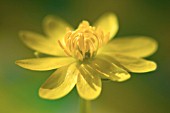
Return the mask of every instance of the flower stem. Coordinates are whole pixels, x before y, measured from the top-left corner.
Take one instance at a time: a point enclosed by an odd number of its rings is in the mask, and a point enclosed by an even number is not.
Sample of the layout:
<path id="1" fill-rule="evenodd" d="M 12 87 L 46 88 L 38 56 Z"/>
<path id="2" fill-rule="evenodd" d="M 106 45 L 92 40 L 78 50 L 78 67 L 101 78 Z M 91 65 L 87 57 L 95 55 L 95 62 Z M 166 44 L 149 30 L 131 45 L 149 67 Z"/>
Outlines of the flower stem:
<path id="1" fill-rule="evenodd" d="M 81 98 L 80 99 L 80 113 L 91 113 L 91 105 L 90 100 L 85 100 Z"/>

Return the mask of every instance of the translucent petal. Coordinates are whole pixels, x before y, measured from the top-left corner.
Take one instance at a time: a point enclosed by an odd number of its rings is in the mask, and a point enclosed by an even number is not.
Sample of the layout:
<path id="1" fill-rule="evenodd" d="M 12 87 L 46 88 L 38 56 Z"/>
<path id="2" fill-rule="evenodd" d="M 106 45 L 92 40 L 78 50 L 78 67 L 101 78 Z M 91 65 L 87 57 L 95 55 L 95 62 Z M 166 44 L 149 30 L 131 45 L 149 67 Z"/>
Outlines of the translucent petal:
<path id="1" fill-rule="evenodd" d="M 65 38 L 64 37 L 66 33 L 68 27 L 71 31 L 73 29 L 68 23 L 61 19 L 60 18 L 49 15 L 50 16 L 46 16 L 43 22 L 43 25 L 45 33 L 49 36 L 49 38 L 55 41 L 56 41 L 59 39 Z"/>
<path id="2" fill-rule="evenodd" d="M 75 64 L 71 64 L 70 66 L 67 66 L 60 68 L 51 75 L 48 79 L 41 87 L 39 90 L 39 96 L 46 99 L 58 99 L 68 94 L 74 87 L 77 81 L 77 78 L 78 72 L 76 68 Z"/>
<path id="3" fill-rule="evenodd" d="M 26 31 L 22 31 L 21 33 L 20 31 L 20 36 L 24 43 L 29 47 L 34 50 L 38 52 L 47 54 L 51 55 L 60 56 L 65 56 L 64 52 L 63 51 L 56 42 L 51 41 L 43 36 L 39 34 L 32 32 Z"/>
<path id="4" fill-rule="evenodd" d="M 91 67 L 97 71 L 99 73 L 106 78 L 107 78 L 114 81 L 121 82 L 126 80 L 130 78 L 130 74 L 125 70 L 122 68 L 118 66 L 112 62 L 106 60 L 100 56 L 98 56 L 98 57 L 94 59 L 94 60 L 89 63 Z"/>
<path id="5" fill-rule="evenodd" d="M 88 69 L 84 66 L 87 64 L 81 64 L 79 68 L 80 73 L 77 80 L 77 86 L 76 84 L 78 92 L 81 98 L 88 100 L 91 100 L 96 98 L 100 95 L 101 91 L 102 84 L 101 82 L 101 78 L 98 76 L 92 73 L 90 72 L 92 71 L 86 70 Z"/>
<path id="6" fill-rule="evenodd" d="M 109 32 L 110 32 L 110 39 L 115 36 L 118 30 L 118 21 L 116 15 L 112 13 L 107 13 L 103 15 L 96 21 L 97 22 L 93 25 L 96 26 L 98 28 L 100 28 L 104 31 L 105 35 Z"/>
<path id="7" fill-rule="evenodd" d="M 28 59 L 20 60 L 16 61 L 16 64 L 24 68 L 32 70 L 42 71 L 55 69 L 69 64 L 75 61 L 76 60 L 70 57 L 47 57 L 45 58 L 38 58 Z"/>
<path id="8" fill-rule="evenodd" d="M 157 49 L 157 42 L 151 38 L 142 36 L 140 37 L 127 37 L 115 39 L 102 48 L 101 48 L 100 52 L 103 53 L 113 54 L 114 53 L 118 53 L 129 56 L 138 57 L 145 57 L 150 55 L 154 53 Z"/>
<path id="9" fill-rule="evenodd" d="M 118 55 L 119 54 L 115 55 L 117 54 L 110 56 L 112 57 L 106 56 L 104 56 L 104 57 L 112 62 L 115 62 L 115 60 L 117 61 L 129 71 L 132 72 L 140 73 L 153 71 L 155 70 L 157 66 L 156 63 L 151 61 L 145 60 L 141 58 L 129 57 L 130 56 Z"/>

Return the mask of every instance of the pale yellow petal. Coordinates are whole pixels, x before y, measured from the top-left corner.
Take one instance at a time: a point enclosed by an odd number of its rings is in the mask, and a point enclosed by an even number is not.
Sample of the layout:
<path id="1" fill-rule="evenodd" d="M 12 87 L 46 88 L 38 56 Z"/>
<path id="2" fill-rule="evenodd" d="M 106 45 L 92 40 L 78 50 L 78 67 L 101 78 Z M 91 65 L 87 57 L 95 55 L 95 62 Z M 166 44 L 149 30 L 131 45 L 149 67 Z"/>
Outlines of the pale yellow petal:
<path id="1" fill-rule="evenodd" d="M 127 71 L 120 67 L 115 64 L 115 63 L 105 60 L 106 59 L 99 56 L 97 57 L 92 61 L 90 62 L 90 66 L 99 73 L 106 78 L 107 78 L 114 81 L 121 82 L 126 80 L 130 78 L 130 75 Z"/>
<path id="2" fill-rule="evenodd" d="M 146 57 L 154 53 L 157 49 L 157 42 L 153 39 L 149 37 L 141 36 L 139 37 L 124 37 L 115 39 L 102 48 L 101 49 L 99 53 L 105 53 L 112 54 L 117 53 L 129 56 L 138 57 Z"/>
<path id="3" fill-rule="evenodd" d="M 43 84 L 39 90 L 39 96 L 46 99 L 58 99 L 68 94 L 74 87 L 77 81 L 77 78 L 78 72 L 76 68 L 75 64 L 71 64 L 70 66 L 67 66 L 60 68 L 51 75 L 47 81 Z"/>
<path id="4" fill-rule="evenodd" d="M 39 34 L 33 32 L 27 31 L 22 31 L 21 33 L 20 31 L 20 36 L 23 42 L 29 47 L 34 50 L 38 52 L 47 54 L 51 55 L 60 56 L 65 56 L 65 53 L 63 51 L 56 42 L 53 42 L 48 39 L 45 37 Z"/>
<path id="5" fill-rule="evenodd" d="M 92 100 L 96 98 L 100 95 L 101 91 L 102 84 L 101 82 L 101 78 L 98 76 L 92 73 L 90 72 L 92 71 L 87 70 L 85 66 L 84 65 L 86 64 L 81 64 L 81 66 L 79 68 L 80 73 L 77 80 L 77 85 L 76 83 L 78 94 L 79 94 L 81 98 L 88 100 Z"/>
<path id="6" fill-rule="evenodd" d="M 48 57 L 44 58 L 38 58 L 28 59 L 20 60 L 16 61 L 16 64 L 24 68 L 32 70 L 41 71 L 50 70 L 62 67 L 63 66 L 67 65 L 75 61 L 75 59 L 70 57 Z"/>
<path id="7" fill-rule="evenodd" d="M 111 61 L 109 62 L 115 62 L 115 60 L 117 61 L 129 71 L 132 72 L 140 73 L 153 71 L 155 70 L 157 66 L 155 62 L 142 59 L 143 58 L 138 58 L 127 56 L 115 54 L 116 55 L 109 56 L 111 57 L 107 56 L 103 56 L 109 60 Z"/>
<path id="8" fill-rule="evenodd" d="M 57 40 L 64 38 L 65 34 L 66 34 L 68 27 L 70 30 L 74 30 L 73 29 L 68 23 L 61 19 L 61 18 L 49 15 L 50 16 L 46 16 L 43 22 L 43 25 L 45 33 L 47 34 L 49 38 L 57 42 Z"/>
<path id="9" fill-rule="evenodd" d="M 96 21 L 96 23 L 94 25 L 95 27 L 100 28 L 103 30 L 105 35 L 109 32 L 110 32 L 110 39 L 114 37 L 116 34 L 118 30 L 118 26 L 119 28 L 118 24 L 118 20 L 115 14 L 111 13 L 107 13 L 103 15 Z"/>

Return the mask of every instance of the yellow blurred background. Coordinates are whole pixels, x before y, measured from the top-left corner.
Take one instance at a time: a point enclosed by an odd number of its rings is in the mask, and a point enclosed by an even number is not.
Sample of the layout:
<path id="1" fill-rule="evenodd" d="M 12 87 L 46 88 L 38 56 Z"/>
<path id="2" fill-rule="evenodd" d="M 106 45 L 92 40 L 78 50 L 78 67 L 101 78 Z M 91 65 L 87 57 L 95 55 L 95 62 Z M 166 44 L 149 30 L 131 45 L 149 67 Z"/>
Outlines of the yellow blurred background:
<path id="1" fill-rule="evenodd" d="M 31 71 L 21 68 L 14 64 L 15 60 L 33 57 L 33 51 L 26 47 L 19 38 L 18 33 L 21 30 L 28 30 L 43 33 L 41 21 L 45 16 L 50 14 L 58 16 L 66 20 L 76 28 L 79 22 L 85 19 L 93 23 L 99 16 L 107 11 L 111 11 L 116 13 L 119 19 L 120 28 L 116 37 L 122 36 L 145 35 L 153 37 L 159 44 L 159 49 L 155 54 L 147 58 L 157 62 L 158 64 L 158 68 L 155 72 L 140 74 L 132 74 L 132 78 L 126 82 L 120 83 L 105 81 L 103 83 L 103 91 L 99 98 L 92 102 L 93 113 L 170 113 L 170 46 L 170 1 L 166 0 L 1 0 L 0 3 L 0 73 L 0 113 L 79 113 L 79 98 L 75 89 L 70 94 L 63 98 L 55 101 L 44 100 L 38 97 L 38 90 L 41 85 L 49 76 L 54 71 L 42 72 Z"/>

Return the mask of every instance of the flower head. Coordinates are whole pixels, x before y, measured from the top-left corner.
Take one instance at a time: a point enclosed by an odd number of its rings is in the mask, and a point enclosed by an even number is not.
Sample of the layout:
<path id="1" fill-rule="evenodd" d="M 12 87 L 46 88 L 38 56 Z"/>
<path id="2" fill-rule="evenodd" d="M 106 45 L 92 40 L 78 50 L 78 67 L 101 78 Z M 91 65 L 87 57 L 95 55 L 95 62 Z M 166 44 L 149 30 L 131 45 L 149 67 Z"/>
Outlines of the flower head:
<path id="1" fill-rule="evenodd" d="M 131 37 L 124 37 L 116 39 L 110 40 L 114 37 L 118 30 L 118 24 L 116 16 L 112 13 L 107 13 L 100 17 L 98 21 L 92 27 L 88 21 L 82 21 L 77 29 L 73 30 L 73 28 L 68 24 L 64 21 L 58 18 L 52 16 L 48 16 L 43 20 L 44 29 L 46 36 L 31 32 L 27 31 L 22 31 L 20 35 L 22 39 L 25 44 L 36 52 L 46 54 L 51 56 L 48 57 L 36 58 L 20 60 L 16 61 L 16 64 L 24 68 L 32 70 L 43 71 L 57 69 L 41 87 L 39 91 L 39 95 L 43 98 L 48 99 L 57 99 L 62 97 L 66 95 L 73 89 L 75 85 L 80 96 L 85 99 L 90 100 L 97 98 L 101 94 L 102 84 L 101 79 L 109 79 L 113 81 L 121 82 L 126 80 L 130 78 L 130 74 L 128 72 L 142 73 L 152 71 L 156 69 L 156 63 L 143 59 L 143 57 L 147 57 L 155 52 L 157 48 L 157 42 L 150 38 L 145 36 Z"/>

